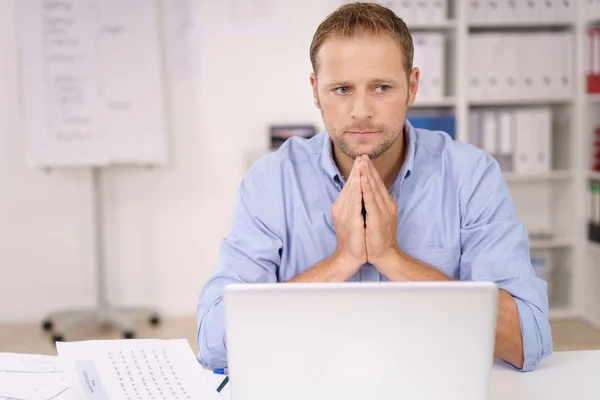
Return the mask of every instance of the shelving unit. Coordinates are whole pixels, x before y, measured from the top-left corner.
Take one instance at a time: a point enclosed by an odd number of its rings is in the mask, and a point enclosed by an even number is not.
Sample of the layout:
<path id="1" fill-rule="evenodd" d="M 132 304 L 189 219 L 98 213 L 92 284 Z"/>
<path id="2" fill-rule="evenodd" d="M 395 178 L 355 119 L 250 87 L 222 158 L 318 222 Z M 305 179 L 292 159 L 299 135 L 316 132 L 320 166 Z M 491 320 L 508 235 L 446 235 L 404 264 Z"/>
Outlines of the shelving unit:
<path id="1" fill-rule="evenodd" d="M 558 170 L 545 174 L 529 174 L 507 173 L 503 173 L 505 180 L 509 183 L 523 183 L 546 182 L 570 182 L 573 178 L 573 172 L 566 170 L 562 171 Z"/>
<path id="2" fill-rule="evenodd" d="M 423 23 L 415 23 L 410 25 L 410 30 L 413 32 L 418 32 L 425 31 L 423 32 L 432 31 L 438 31 L 451 30 L 455 29 L 457 25 L 455 20 L 447 20 L 447 21 L 428 23 L 429 24 Z"/>
<path id="3" fill-rule="evenodd" d="M 589 103 L 600 103 L 600 94 L 587 94 L 586 97 L 586 101 Z"/>
<path id="4" fill-rule="evenodd" d="M 546 239 L 530 239 L 530 245 L 531 249 L 539 250 L 558 249 L 565 249 L 572 248 L 573 244 L 572 240 L 566 237 L 556 237 L 558 238 Z"/>
<path id="5" fill-rule="evenodd" d="M 586 319 L 593 325 L 600 326 L 600 295 L 594 298 L 591 292 L 600 286 L 600 262 L 592 266 L 594 255 L 600 261 L 600 245 L 588 243 L 585 210 L 586 182 L 589 177 L 600 178 L 600 173 L 595 174 L 589 173 L 586 162 L 588 149 L 588 113 L 599 102 L 596 112 L 600 113 L 600 95 L 587 95 L 585 87 L 586 28 L 592 23 L 600 23 L 600 16 L 590 20 L 586 2 L 574 2 L 573 20 L 563 21 L 543 21 L 469 22 L 468 2 L 460 0 L 449 1 L 449 21 L 430 24 L 408 25 L 412 32 L 443 31 L 447 36 L 446 78 L 447 86 L 446 98 L 441 101 L 418 103 L 411 108 L 436 108 L 453 110 L 456 118 L 456 140 L 468 141 L 469 117 L 470 110 L 481 108 L 511 108 L 549 106 L 558 114 L 566 113 L 571 117 L 565 128 L 557 126 L 554 120 L 552 138 L 555 159 L 550 173 L 504 173 L 505 179 L 510 188 L 518 218 L 525 222 L 531 237 L 530 244 L 532 252 L 550 253 L 553 261 L 549 286 L 549 294 L 557 297 L 550 300 L 552 319 L 579 317 Z M 573 91 L 571 95 L 559 97 L 469 99 L 467 83 L 469 79 L 468 44 L 470 36 L 483 32 L 531 33 L 565 31 L 573 32 Z M 546 230 L 551 230 L 549 239 L 537 239 L 535 233 Z M 544 203 L 538 206 L 532 198 L 542 198 Z"/>
<path id="6" fill-rule="evenodd" d="M 510 28 L 523 29 L 537 29 L 541 28 L 564 29 L 570 28 L 574 25 L 573 21 L 492 21 L 490 22 L 469 22 L 467 26 L 471 29 L 506 29 Z"/>
<path id="7" fill-rule="evenodd" d="M 435 101 L 427 100 L 418 101 L 418 93 L 417 95 L 417 99 L 411 108 L 431 108 L 454 107 L 456 104 L 456 99 L 452 97 L 447 97 L 443 99 Z"/>
<path id="8" fill-rule="evenodd" d="M 513 107 L 534 106 L 557 105 L 565 105 L 572 104 L 574 99 L 571 97 L 569 98 L 555 98 L 537 99 L 533 98 L 501 99 L 483 99 L 469 100 L 469 105 L 481 107 L 492 107 L 501 106 L 506 107 L 508 106 Z"/>

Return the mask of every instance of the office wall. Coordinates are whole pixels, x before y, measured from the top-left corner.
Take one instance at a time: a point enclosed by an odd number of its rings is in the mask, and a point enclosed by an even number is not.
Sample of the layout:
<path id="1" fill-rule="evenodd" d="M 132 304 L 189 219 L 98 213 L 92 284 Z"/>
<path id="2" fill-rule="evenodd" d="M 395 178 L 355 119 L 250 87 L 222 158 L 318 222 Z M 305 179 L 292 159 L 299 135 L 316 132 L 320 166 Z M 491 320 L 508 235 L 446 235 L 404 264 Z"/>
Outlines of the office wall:
<path id="1" fill-rule="evenodd" d="M 268 148 L 267 129 L 270 123 L 314 123 L 321 129 L 320 115 L 313 105 L 308 77 L 311 70 L 307 51 L 314 31 L 322 18 L 337 5 L 337 1 L 289 0 L 289 10 L 281 14 L 277 26 L 259 23 L 261 30 L 235 23 L 227 3 L 203 0 L 201 10 L 202 33 L 200 78 L 194 82 L 171 76 L 167 80 L 167 104 L 171 161 L 168 167 L 151 170 L 121 167 L 105 171 L 104 180 L 107 231 L 106 235 L 109 296 L 114 303 L 128 305 L 155 305 L 166 315 L 193 314 L 198 293 L 217 261 L 219 242 L 228 231 L 238 186 L 246 170 L 249 157 Z M 14 34 L 14 0 L 1 0 L 0 5 L 0 216 L 0 321 L 35 320 L 60 307 L 91 306 L 95 300 L 91 184 L 89 171 L 66 171 L 48 175 L 25 168 L 25 137 L 19 127 Z"/>

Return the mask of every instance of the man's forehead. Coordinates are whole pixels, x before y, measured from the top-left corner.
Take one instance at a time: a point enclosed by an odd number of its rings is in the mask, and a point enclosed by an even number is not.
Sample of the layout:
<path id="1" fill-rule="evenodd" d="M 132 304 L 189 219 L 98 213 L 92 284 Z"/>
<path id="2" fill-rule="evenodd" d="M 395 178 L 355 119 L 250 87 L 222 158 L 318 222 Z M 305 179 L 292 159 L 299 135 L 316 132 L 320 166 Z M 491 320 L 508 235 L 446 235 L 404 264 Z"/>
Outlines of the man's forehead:
<path id="1" fill-rule="evenodd" d="M 330 77 L 337 80 L 342 79 L 346 80 L 351 78 L 358 79 L 362 74 L 364 79 L 375 79 L 373 75 L 394 76 L 404 74 L 403 57 L 399 44 L 389 35 L 367 35 L 359 37 L 335 37 L 327 39 L 319 51 L 318 58 L 318 71 L 321 78 Z"/>

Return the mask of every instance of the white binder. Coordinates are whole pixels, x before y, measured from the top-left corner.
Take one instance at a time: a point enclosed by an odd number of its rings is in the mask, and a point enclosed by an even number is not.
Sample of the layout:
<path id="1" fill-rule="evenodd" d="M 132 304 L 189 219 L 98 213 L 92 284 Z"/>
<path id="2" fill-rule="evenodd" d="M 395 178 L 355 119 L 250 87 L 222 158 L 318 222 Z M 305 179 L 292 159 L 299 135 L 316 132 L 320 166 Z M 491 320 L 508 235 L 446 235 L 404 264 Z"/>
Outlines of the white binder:
<path id="1" fill-rule="evenodd" d="M 541 174 L 551 172 L 552 151 L 551 144 L 551 129 L 552 117 L 550 108 L 546 107 L 544 108 L 540 108 L 529 111 L 533 122 L 529 144 L 530 148 L 530 153 L 532 156 L 531 171 Z"/>
<path id="2" fill-rule="evenodd" d="M 536 0 L 539 6 L 539 10 L 538 19 L 542 21 L 556 21 L 559 17 L 558 9 L 558 5 L 556 0 Z"/>
<path id="3" fill-rule="evenodd" d="M 470 23 L 481 23 L 486 21 L 487 14 L 486 11 L 487 4 L 487 0 L 468 0 L 467 3 L 467 18 Z"/>
<path id="4" fill-rule="evenodd" d="M 420 101 L 427 101 L 429 98 L 429 89 L 427 79 L 429 73 L 428 69 L 431 68 L 426 57 L 427 45 L 427 35 L 423 34 L 413 34 L 414 53 L 413 60 L 413 66 L 419 68 L 420 72 L 419 79 L 419 85 L 417 97 Z"/>
<path id="5" fill-rule="evenodd" d="M 488 153 L 493 156 L 497 158 L 498 154 L 498 131 L 497 116 L 495 112 L 487 110 L 483 112 L 483 118 L 482 123 L 483 127 L 482 132 L 482 148 Z"/>
<path id="6" fill-rule="evenodd" d="M 508 172 L 513 170 L 513 146 L 514 124 L 514 112 L 507 110 L 503 110 L 499 112 L 498 119 L 499 149 L 498 161 L 502 170 L 503 171 Z"/>
<path id="7" fill-rule="evenodd" d="M 448 0 L 430 0 L 430 6 L 429 8 L 430 12 L 430 17 L 431 21 L 435 21 L 442 22 L 448 20 Z"/>
<path id="8" fill-rule="evenodd" d="M 428 21 L 431 16 L 431 10 L 432 2 L 429 0 L 412 0 L 413 14 L 414 22 L 422 23 Z"/>
<path id="9" fill-rule="evenodd" d="M 531 91 L 533 90 L 533 79 L 535 70 L 535 66 L 531 66 L 530 47 L 528 35 L 518 34 L 515 50 L 517 54 L 517 57 L 520 61 L 520 68 L 518 68 L 517 87 L 517 98 L 524 98 L 531 95 Z"/>
<path id="10" fill-rule="evenodd" d="M 426 84 L 428 88 L 428 100 L 440 100 L 444 97 L 445 81 L 444 77 L 445 67 L 445 35 L 441 33 L 433 33 L 428 36 L 426 43 L 426 58 L 425 62 L 428 66 L 428 71 L 429 75 L 424 78 L 427 80 Z"/>
<path id="11" fill-rule="evenodd" d="M 577 0 L 553 0 L 554 5 L 556 14 L 555 15 L 555 21 L 565 22 L 569 22 L 573 21 L 574 17 L 574 4 Z"/>
<path id="12" fill-rule="evenodd" d="M 521 60 L 520 61 L 518 52 L 519 38 L 519 34 L 511 34 L 505 36 L 504 45 L 506 49 L 504 53 L 504 60 L 501 72 L 501 76 L 502 80 L 501 84 L 506 98 L 519 98 L 520 87 L 519 76 L 519 72 Z"/>
<path id="13" fill-rule="evenodd" d="M 504 0 L 489 0 L 485 2 L 487 8 L 485 12 L 486 14 L 486 22 L 503 22 L 503 17 L 501 13 L 502 6 L 501 5 Z"/>
<path id="14" fill-rule="evenodd" d="M 479 148 L 483 148 L 482 137 L 482 115 L 481 111 L 477 110 L 471 110 L 469 114 L 469 126 L 468 139 L 469 143 Z"/>
<path id="15" fill-rule="evenodd" d="M 562 33 L 558 39 L 556 48 L 559 50 L 557 61 L 558 61 L 557 70 L 557 95 L 560 97 L 568 97 L 573 95 L 573 58 L 574 60 L 573 48 L 574 38 L 572 33 L 568 32 L 566 33 Z"/>
<path id="16" fill-rule="evenodd" d="M 485 43 L 485 37 L 482 35 L 471 35 L 468 40 L 467 48 L 468 56 L 468 95 L 470 99 L 477 100 L 483 97 L 482 91 L 484 76 L 484 71 L 486 62 L 481 55 L 481 49 Z"/>
<path id="17" fill-rule="evenodd" d="M 515 111 L 515 126 L 513 162 L 514 170 L 517 173 L 527 173 L 531 172 L 530 167 L 531 162 L 530 159 L 530 153 L 529 138 L 531 134 L 530 127 L 530 119 L 529 110 L 525 109 L 520 109 Z"/>

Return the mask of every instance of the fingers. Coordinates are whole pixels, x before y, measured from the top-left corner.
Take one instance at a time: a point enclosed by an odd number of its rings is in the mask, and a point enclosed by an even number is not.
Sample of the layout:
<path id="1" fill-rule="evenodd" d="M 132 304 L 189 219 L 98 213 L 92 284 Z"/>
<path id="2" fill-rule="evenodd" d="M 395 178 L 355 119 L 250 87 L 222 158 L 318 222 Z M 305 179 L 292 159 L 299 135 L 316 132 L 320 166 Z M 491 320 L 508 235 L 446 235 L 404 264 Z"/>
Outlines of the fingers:
<path id="1" fill-rule="evenodd" d="M 367 187 L 372 193 L 374 203 L 380 211 L 387 210 L 387 205 L 384 196 L 387 195 L 387 189 L 383 185 L 383 189 L 378 185 L 374 174 L 378 175 L 374 167 L 370 168 L 369 163 L 371 162 L 366 155 L 361 161 L 361 174 L 367 177 L 366 181 L 368 183 Z"/>
<path id="2" fill-rule="evenodd" d="M 367 176 L 365 175 L 361 175 L 360 184 L 361 182 L 361 188 L 366 210 L 367 214 L 368 215 L 380 214 L 380 209 L 375 199 L 375 195 L 374 195 L 372 187 Z"/>
<path id="3" fill-rule="evenodd" d="M 362 199 L 362 195 L 360 182 L 361 176 L 357 161 L 355 161 L 355 165 L 350 175 L 347 185 L 350 191 L 350 199 L 348 204 L 350 216 L 354 217 L 361 215 Z"/>

